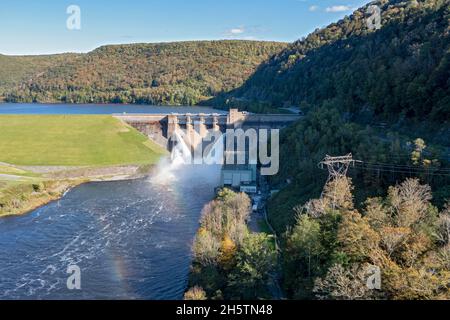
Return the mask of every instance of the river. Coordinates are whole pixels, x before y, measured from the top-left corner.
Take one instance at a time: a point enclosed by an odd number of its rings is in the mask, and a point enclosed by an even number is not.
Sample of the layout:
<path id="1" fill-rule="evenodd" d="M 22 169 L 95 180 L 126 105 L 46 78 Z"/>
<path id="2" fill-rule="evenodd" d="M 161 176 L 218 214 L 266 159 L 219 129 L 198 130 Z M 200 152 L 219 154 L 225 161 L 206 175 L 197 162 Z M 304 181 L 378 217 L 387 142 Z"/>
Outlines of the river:
<path id="1" fill-rule="evenodd" d="M 170 174 L 131 181 L 88 183 L 72 190 L 60 200 L 38 209 L 27 215 L 0 219 L 0 299 L 181 299 L 186 286 L 191 258 L 191 245 L 197 229 L 202 207 L 213 198 L 219 177 L 217 169 L 191 168 L 181 167 Z M 66 283 L 69 276 L 66 272 L 69 265 L 78 265 L 81 271 L 81 290 L 69 290 Z"/>
<path id="2" fill-rule="evenodd" d="M 214 189 L 220 182 L 220 168 L 212 166 L 205 167 L 167 164 L 160 165 L 155 175 L 142 179 L 126 181 L 88 183 L 71 190 L 61 199 L 25 215 L 0 219 L 0 299 L 157 299 L 181 299 L 186 288 L 191 259 L 191 244 L 198 228 L 202 207 L 214 197 Z M 58 106 L 62 114 L 104 114 L 116 112 L 118 107 L 123 112 L 137 112 L 136 107 L 143 112 L 153 113 L 173 111 L 171 107 L 129 106 L 68 106 Z M 0 104 L 0 113 L 39 114 L 57 113 L 55 106 Z M 67 286 L 67 267 L 77 265 L 81 272 L 81 290 L 69 290 Z M 195 109 L 188 108 L 187 112 L 199 112 Z M 185 110 L 176 108 L 176 112 L 186 112 Z"/>

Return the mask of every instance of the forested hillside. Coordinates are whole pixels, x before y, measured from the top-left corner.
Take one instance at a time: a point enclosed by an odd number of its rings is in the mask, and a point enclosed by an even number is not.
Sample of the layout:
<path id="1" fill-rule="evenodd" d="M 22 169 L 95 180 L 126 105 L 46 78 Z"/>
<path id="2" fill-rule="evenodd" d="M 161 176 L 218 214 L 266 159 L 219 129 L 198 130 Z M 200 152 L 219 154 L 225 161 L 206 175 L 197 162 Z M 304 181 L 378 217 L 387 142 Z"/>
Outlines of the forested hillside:
<path id="1" fill-rule="evenodd" d="M 380 128 L 361 125 L 347 120 L 336 108 L 324 106 L 309 113 L 303 120 L 282 132 L 280 143 L 280 173 L 270 179 L 273 188 L 282 190 L 271 201 L 269 207 L 269 216 L 278 233 L 282 233 L 295 222 L 296 213 L 293 207 L 303 204 L 312 198 L 319 197 L 328 175 L 326 168 L 320 169 L 317 164 L 327 155 L 345 155 L 352 152 L 354 159 L 363 161 L 363 163 L 350 168 L 348 173 L 355 185 L 355 205 L 360 208 L 367 197 L 385 195 L 388 187 L 411 177 L 417 177 L 431 186 L 434 194 L 433 203 L 441 208 L 450 196 L 450 180 L 448 139 L 447 146 L 432 143 L 421 138 L 420 133 L 412 131 L 407 135 L 399 133 L 393 128 Z M 448 138 L 449 133 L 438 128 L 433 130 Z"/>
<path id="2" fill-rule="evenodd" d="M 369 30 L 366 20 L 369 16 L 366 6 L 357 10 L 350 16 L 325 28 L 317 30 L 304 39 L 297 41 L 262 65 L 255 74 L 242 87 L 215 100 L 218 105 L 224 104 L 244 106 L 264 105 L 281 107 L 294 105 L 306 109 L 324 104 L 331 105 L 357 119 L 371 120 L 374 116 L 390 120 L 409 118 L 420 119 L 429 119 L 439 122 L 447 122 L 450 114 L 450 12 L 448 0 L 380 0 L 369 3 L 381 6 L 381 30 Z"/>
<path id="3" fill-rule="evenodd" d="M 229 91 L 243 84 L 253 73 L 261 62 L 286 47 L 285 43 L 248 41 L 199 41 L 172 43 L 118 45 L 101 47 L 87 54 L 77 55 L 75 59 L 62 60 L 57 56 L 30 58 L 33 66 L 32 70 L 10 67 L 18 64 L 22 66 L 22 59 L 5 57 L 3 65 L 12 70 L 6 74 L 0 74 L 2 83 L 10 75 L 17 80 L 24 80 L 17 86 L 4 88 L 3 100 L 11 102 L 57 102 L 80 103 L 137 103 L 179 105 L 192 105 L 225 91 Z M 40 66 L 40 60 L 55 62 L 51 59 L 57 59 L 60 63 L 44 70 Z"/>
<path id="4" fill-rule="evenodd" d="M 449 1 L 430 0 L 410 1 L 383 0 L 370 3 L 380 5 L 382 14 L 382 29 L 371 31 L 366 26 L 366 7 L 357 10 L 353 15 L 314 33 L 292 45 L 260 66 L 258 70 L 241 88 L 220 96 L 213 101 L 219 105 L 260 110 L 298 106 L 307 114 L 302 120 L 281 133 L 280 173 L 270 180 L 273 189 L 281 190 L 270 199 L 268 206 L 269 219 L 282 240 L 284 287 L 289 298 L 363 299 L 367 298 L 402 299 L 449 298 L 448 240 L 439 241 L 439 230 L 447 230 L 448 202 L 450 196 L 449 145 L 450 137 L 450 50 Z M 334 189 L 328 185 L 323 192 L 328 172 L 317 167 L 325 155 L 344 155 L 351 152 L 356 160 L 364 161 L 350 168 L 348 176 L 352 179 Z M 381 267 L 383 286 L 381 291 L 367 291 L 363 280 L 368 264 Z M 336 202 L 338 198 L 337 189 L 345 193 L 341 207 L 326 202 L 327 194 Z M 433 264 L 435 273 L 428 272 Z M 398 219 L 412 219 L 407 222 Z"/>
<path id="5" fill-rule="evenodd" d="M 47 55 L 39 56 L 6 56 L 0 54 L 0 100 L 2 95 L 22 83 L 29 83 L 52 67 L 54 67 L 62 63 L 68 63 L 79 56 L 76 54 Z"/>
<path id="6" fill-rule="evenodd" d="M 272 200 L 270 214 L 278 231 L 282 232 L 295 221 L 294 206 L 320 194 L 328 172 L 318 169 L 317 164 L 326 154 L 343 155 L 352 152 L 355 158 L 364 161 L 366 167 L 349 170 L 357 186 L 356 199 L 358 205 L 368 196 L 384 194 L 388 187 L 407 177 L 418 176 L 431 185 L 435 194 L 434 203 L 441 206 L 450 194 L 448 177 L 438 171 L 443 167 L 448 167 L 450 132 L 449 128 L 450 108 L 450 21 L 449 1 L 432 0 L 414 1 L 381 0 L 370 3 L 381 5 L 382 25 L 380 30 L 370 32 L 365 21 L 367 6 L 359 9 L 351 16 L 313 33 L 303 40 L 296 42 L 261 66 L 257 72 L 240 88 L 227 97 L 229 104 L 265 107 L 299 105 L 307 112 L 306 118 L 282 133 L 281 144 L 281 172 L 271 182 L 283 190 Z"/>

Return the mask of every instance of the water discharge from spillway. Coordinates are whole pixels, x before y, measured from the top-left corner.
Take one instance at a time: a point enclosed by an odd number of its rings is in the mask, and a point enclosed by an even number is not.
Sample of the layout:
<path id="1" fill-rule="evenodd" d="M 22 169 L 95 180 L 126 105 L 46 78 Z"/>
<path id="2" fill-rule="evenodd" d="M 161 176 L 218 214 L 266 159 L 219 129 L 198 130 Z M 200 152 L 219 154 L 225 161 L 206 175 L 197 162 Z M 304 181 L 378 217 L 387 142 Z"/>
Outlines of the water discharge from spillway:
<path id="1" fill-rule="evenodd" d="M 213 141 L 210 149 L 206 148 L 204 154 L 202 151 L 200 162 L 196 164 L 194 158 L 195 155 L 192 150 L 193 149 L 189 138 L 184 130 L 178 130 L 174 132 L 173 141 L 173 147 L 169 158 L 165 156 L 158 164 L 157 173 L 154 178 L 155 183 L 168 184 L 176 180 L 189 180 L 194 184 L 196 179 L 203 179 L 215 184 L 219 185 L 220 173 L 221 168 L 220 159 L 223 159 L 224 147 L 224 136 L 222 135 L 217 141 Z"/>

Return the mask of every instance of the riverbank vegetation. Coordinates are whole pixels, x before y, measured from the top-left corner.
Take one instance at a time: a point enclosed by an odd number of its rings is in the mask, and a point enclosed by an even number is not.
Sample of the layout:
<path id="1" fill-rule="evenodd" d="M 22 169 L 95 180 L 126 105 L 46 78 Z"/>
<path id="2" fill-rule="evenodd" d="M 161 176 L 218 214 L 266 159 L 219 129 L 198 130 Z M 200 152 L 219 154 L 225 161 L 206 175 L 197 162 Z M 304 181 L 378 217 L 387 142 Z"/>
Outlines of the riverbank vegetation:
<path id="1" fill-rule="evenodd" d="M 11 165 L 0 162 L 0 216 L 14 215 L 24 213 L 58 198 L 67 190 L 81 181 L 54 181 L 44 178 L 41 174 Z"/>
<path id="2" fill-rule="evenodd" d="M 355 207 L 354 188 L 351 178 L 344 177 L 332 180 L 325 185 L 321 198 L 309 200 L 294 207 L 295 222 L 282 235 L 281 258 L 283 287 L 287 297 L 291 299 L 335 299 L 339 300 L 372 299 L 408 300 L 421 299 L 450 299 L 450 204 L 448 200 L 441 210 L 433 205 L 431 188 L 417 179 L 409 178 L 396 185 L 389 187 L 384 197 L 368 197 L 360 208 Z M 246 224 L 249 210 L 249 201 L 246 195 L 223 189 L 216 199 L 204 208 L 200 227 L 193 248 L 194 258 L 185 299 L 190 300 L 221 299 L 266 299 L 271 297 L 268 285 L 276 269 L 276 253 L 267 235 L 263 233 L 249 233 Z"/>
<path id="3" fill-rule="evenodd" d="M 18 215 L 26 213 L 50 202 L 58 199 L 70 189 L 83 183 L 94 181 L 109 181 L 139 178 L 148 175 L 154 168 L 150 165 L 93 166 L 73 167 L 43 166 L 23 167 L 0 163 L 0 216 Z"/>
<path id="4" fill-rule="evenodd" d="M 4 181 L 0 174 L 0 217 L 4 216 L 19 215 L 28 212 L 60 198 L 68 190 L 86 181 L 86 179 L 81 178 L 77 180 L 55 180 L 37 179 L 33 182 L 29 181 Z"/>
<path id="5" fill-rule="evenodd" d="M 224 189 L 218 193 L 217 199 L 205 206 L 202 214 L 201 225 L 193 246 L 193 252 L 194 258 L 189 279 L 189 289 L 184 298 L 193 300 L 214 299 L 245 299 L 270 298 L 268 287 L 270 276 L 275 267 L 276 253 L 268 235 L 264 233 L 250 233 L 247 227 L 247 222 L 251 210 L 250 199 L 243 193 L 236 193 L 228 189 Z"/>
<path id="6" fill-rule="evenodd" d="M 286 47 L 286 43 L 252 41 L 198 41 L 152 44 L 140 44 L 104 46 L 86 54 L 27 58 L 0 56 L 0 69 L 11 70 L 12 74 L 4 77 L 9 80 L 3 85 L 0 81 L 0 100 L 8 102 L 41 102 L 86 103 L 123 103 L 173 105 L 192 105 L 216 95 L 221 92 L 232 90 L 243 84 L 263 61 Z M 36 67 L 28 70 L 19 66 L 29 60 L 36 61 Z M 38 63 L 43 59 L 45 63 Z"/>

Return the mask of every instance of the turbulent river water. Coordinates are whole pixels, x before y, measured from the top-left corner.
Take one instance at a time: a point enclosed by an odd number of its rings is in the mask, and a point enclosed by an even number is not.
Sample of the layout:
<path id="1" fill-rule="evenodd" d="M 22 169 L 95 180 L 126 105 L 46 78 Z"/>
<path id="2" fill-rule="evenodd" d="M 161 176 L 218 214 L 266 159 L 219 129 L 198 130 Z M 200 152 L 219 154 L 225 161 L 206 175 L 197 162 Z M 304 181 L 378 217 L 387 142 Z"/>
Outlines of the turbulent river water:
<path id="1" fill-rule="evenodd" d="M 26 215 L 0 219 L 0 299 L 181 299 L 186 286 L 191 258 L 191 245 L 197 229 L 202 208 L 214 195 L 214 187 L 218 184 L 220 169 L 212 167 L 181 166 L 176 168 L 161 168 L 156 176 L 130 181 L 89 183 L 72 190 L 61 199 Z M 77 265 L 81 271 L 81 290 L 68 290 L 67 285 L 67 269 L 69 265 Z"/>

